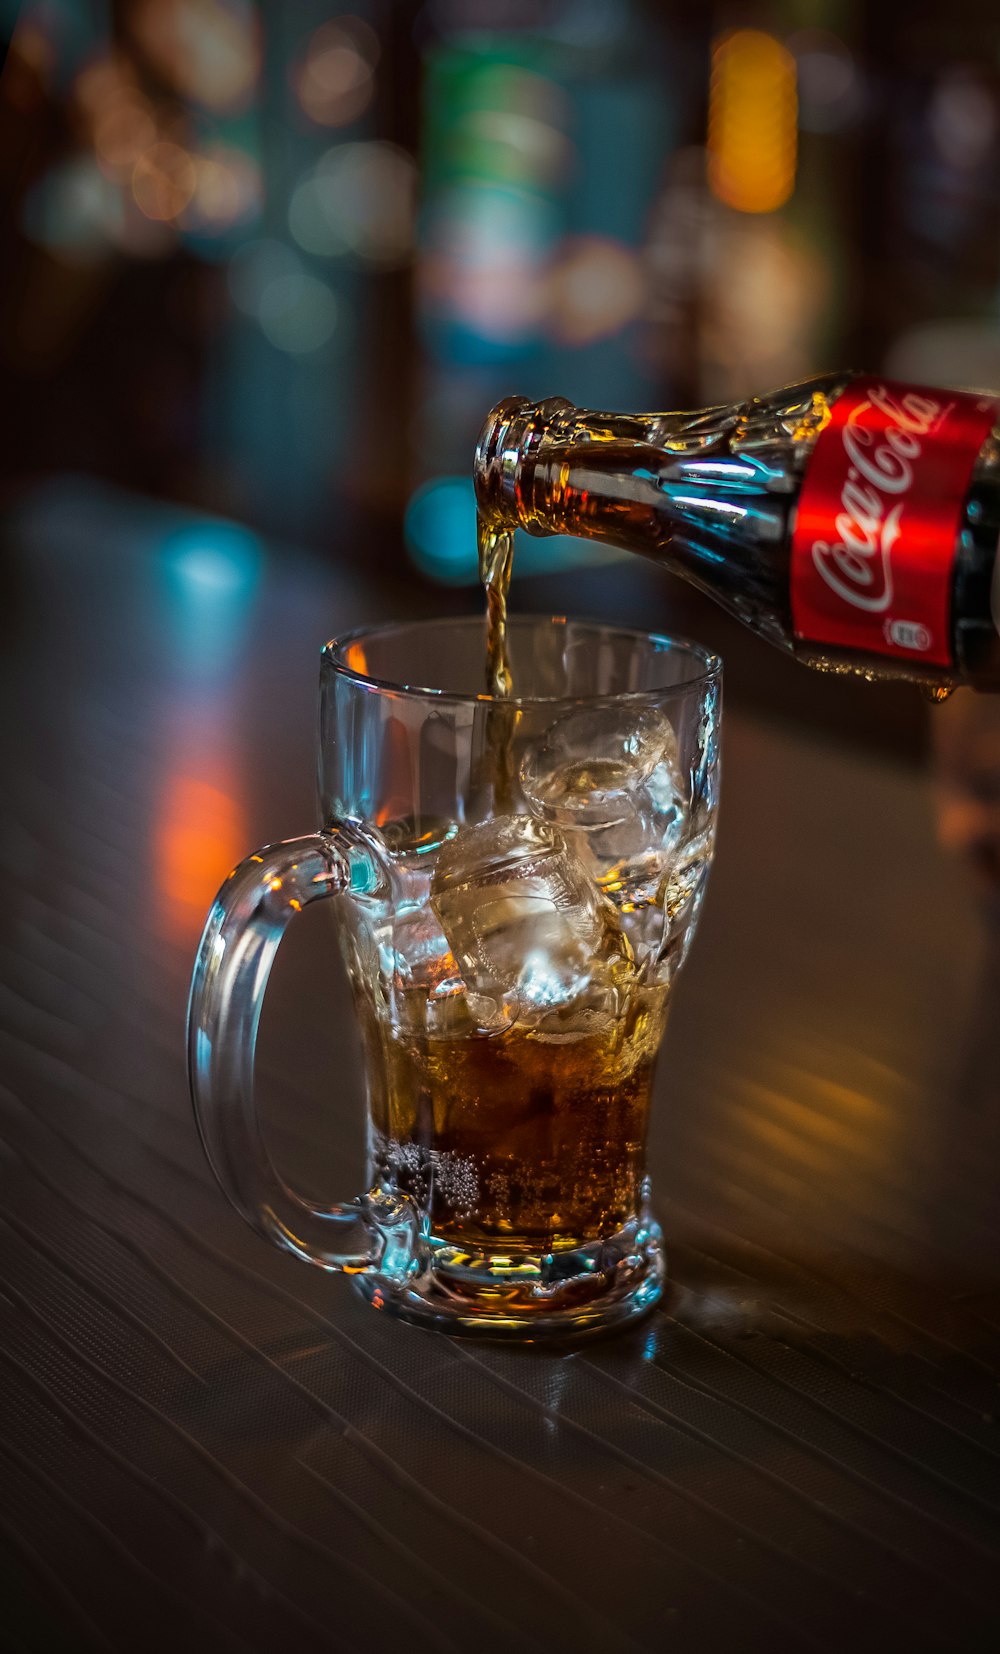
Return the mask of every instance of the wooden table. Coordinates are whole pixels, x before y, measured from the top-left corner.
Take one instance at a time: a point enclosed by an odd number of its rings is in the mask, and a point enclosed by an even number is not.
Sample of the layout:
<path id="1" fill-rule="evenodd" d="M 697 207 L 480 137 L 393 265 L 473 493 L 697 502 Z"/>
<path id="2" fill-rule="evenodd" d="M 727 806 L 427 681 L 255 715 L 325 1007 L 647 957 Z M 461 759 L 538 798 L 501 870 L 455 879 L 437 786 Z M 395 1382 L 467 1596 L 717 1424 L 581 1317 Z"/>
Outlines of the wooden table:
<path id="1" fill-rule="evenodd" d="M 202 528 L 179 516 L 66 482 L 26 498 L 9 522 L 3 640 L 2 984 L 0 998 L 0 1645 L 12 1649 L 520 1651 L 991 1650 L 1000 1646 L 999 953 L 961 874 L 935 847 L 929 787 L 919 772 L 728 709 L 722 835 L 702 928 L 679 990 L 660 1073 L 651 1160 L 673 1282 L 664 1306 L 627 1334 L 562 1355 L 450 1341 L 373 1314 L 348 1287 L 265 1246 L 228 1208 L 202 1160 L 185 1088 L 182 1030 L 190 965 L 206 904 L 231 862 L 255 844 L 311 828 L 315 673 L 320 642 L 342 627 L 391 615 L 402 594 Z M 277 1156 L 313 1192 L 346 1197 L 362 1178 L 360 1069 L 327 918 L 311 912 L 283 947 L 264 1017 L 261 1082 Z"/>

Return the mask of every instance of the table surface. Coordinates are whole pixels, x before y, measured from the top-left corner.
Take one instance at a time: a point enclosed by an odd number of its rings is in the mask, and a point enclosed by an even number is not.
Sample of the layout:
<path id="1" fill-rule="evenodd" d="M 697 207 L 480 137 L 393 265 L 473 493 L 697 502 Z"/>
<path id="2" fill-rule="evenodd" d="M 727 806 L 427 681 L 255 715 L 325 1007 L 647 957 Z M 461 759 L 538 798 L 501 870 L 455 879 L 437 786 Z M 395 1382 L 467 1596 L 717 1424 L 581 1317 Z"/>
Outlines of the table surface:
<path id="1" fill-rule="evenodd" d="M 374 1314 L 347 1285 L 266 1246 L 229 1209 L 203 1162 L 186 1094 L 182 1030 L 190 965 L 206 905 L 229 865 L 254 845 L 313 827 L 313 734 L 317 646 L 335 630 L 392 614 L 394 593 L 326 568 L 192 530 L 186 519 L 65 483 L 38 492 L 11 519 L 5 574 L 0 1054 L 0 1647 L 18 1650 L 594 1650 L 994 1650 L 1000 1636 L 1000 1201 L 1000 1022 L 995 1011 L 1000 952 L 959 869 L 936 849 L 930 787 L 918 770 L 727 709 L 721 841 L 701 929 L 680 986 L 659 1074 L 651 1162 L 672 1282 L 662 1306 L 626 1334 L 561 1354 L 450 1340 Z M 261 1088 L 275 1154 L 312 1192 L 346 1196 L 362 1176 L 361 1076 L 345 992 L 326 922 L 304 914 L 281 951 L 261 1030 Z"/>

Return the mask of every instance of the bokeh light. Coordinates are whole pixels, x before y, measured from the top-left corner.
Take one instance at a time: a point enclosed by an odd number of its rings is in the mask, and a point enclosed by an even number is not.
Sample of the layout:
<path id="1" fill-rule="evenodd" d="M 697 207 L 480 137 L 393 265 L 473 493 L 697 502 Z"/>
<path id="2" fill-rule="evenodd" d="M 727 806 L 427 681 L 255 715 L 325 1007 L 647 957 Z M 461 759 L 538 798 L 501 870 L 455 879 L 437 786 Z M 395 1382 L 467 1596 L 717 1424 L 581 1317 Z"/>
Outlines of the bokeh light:
<path id="1" fill-rule="evenodd" d="M 456 166 L 469 175 L 486 180 L 513 181 L 547 188 L 567 176 L 575 151 L 565 129 L 571 121 L 570 103 L 563 88 L 553 79 L 514 64 L 488 61 L 475 71 L 466 109 L 460 106 L 450 137 Z"/>
<path id="2" fill-rule="evenodd" d="M 293 248 L 273 238 L 262 238 L 245 243 L 230 259 L 228 275 L 229 291 L 235 305 L 246 315 L 257 319 L 262 295 L 271 281 L 278 277 L 300 271 L 301 261 Z"/>
<path id="3" fill-rule="evenodd" d="M 154 105 L 138 84 L 134 68 L 119 51 L 94 57 L 82 67 L 73 84 L 73 105 L 76 119 L 90 141 L 98 164 L 107 177 L 126 185 L 130 184 L 133 166 L 161 137 Z"/>
<path id="4" fill-rule="evenodd" d="M 209 777 L 172 770 L 166 774 L 157 801 L 152 849 L 152 867 L 157 929 L 178 942 L 186 943 L 198 935 L 206 911 L 223 880 L 245 850 L 248 839 L 246 817 L 236 786 L 220 787 L 219 765 L 214 764 Z"/>
<path id="5" fill-rule="evenodd" d="M 188 688 L 200 692 L 226 678 L 244 645 L 258 598 L 265 557 L 261 540 L 246 526 L 222 517 L 193 517 L 186 515 L 169 519 L 157 547 L 158 587 L 165 633 L 169 636 L 174 659 Z M 189 725 L 194 717 L 193 705 L 185 712 L 183 698 L 173 706 L 179 728 Z"/>
<path id="6" fill-rule="evenodd" d="M 488 49 L 458 43 L 438 50 L 429 61 L 424 162 L 427 210 L 422 216 L 418 280 L 421 307 L 438 350 L 461 362 L 495 361 L 521 353 L 532 342 L 557 335 L 562 299 L 568 299 L 567 332 L 585 338 L 594 327 L 586 292 L 588 255 L 582 255 L 583 281 L 572 252 L 560 269 L 557 250 L 566 228 L 567 198 L 577 151 L 568 134 L 574 115 L 569 93 L 555 79 Z"/>
<path id="7" fill-rule="evenodd" d="M 193 198 L 197 184 L 197 170 L 193 156 L 183 147 L 171 141 L 160 141 L 144 151 L 135 162 L 132 174 L 132 195 L 139 209 L 150 219 L 168 222 L 177 219 Z"/>
<path id="8" fill-rule="evenodd" d="M 300 269 L 275 278 L 267 287 L 261 297 L 258 318 L 262 332 L 275 347 L 290 354 L 298 355 L 310 353 L 325 344 L 330 338 L 337 324 L 339 308 L 337 298 L 325 282 Z"/>
<path id="9" fill-rule="evenodd" d="M 938 152 L 951 166 L 961 171 L 971 170 L 988 157 L 994 145 L 998 128 L 998 109 L 994 93 L 975 69 L 963 65 L 948 69 L 941 77 L 931 99 L 929 118 L 931 133 Z"/>
<path id="10" fill-rule="evenodd" d="M 937 319 L 904 329 L 896 336 L 885 357 L 884 370 L 890 377 L 913 382 L 979 390 L 992 395 L 1000 382 L 1000 331 L 993 317 L 955 317 Z"/>
<path id="11" fill-rule="evenodd" d="M 485 185 L 471 188 L 459 185 L 453 190 L 441 192 L 431 239 L 421 263 L 421 292 L 427 310 L 442 313 L 481 340 L 496 345 L 518 345 L 540 332 L 546 318 L 548 262 L 555 238 L 555 218 L 548 203 L 526 193 Z"/>
<path id="12" fill-rule="evenodd" d="M 158 256 L 174 243 L 168 227 L 175 226 L 203 256 L 211 256 L 211 242 L 258 215 L 263 201 L 263 178 L 256 158 L 243 144 L 214 137 L 211 122 L 191 114 L 171 99 L 155 98 L 138 84 L 136 65 L 118 51 L 92 58 L 77 74 L 73 87 L 74 115 L 92 144 L 94 157 L 103 174 L 125 191 L 118 223 L 109 229 L 109 237 L 122 251 L 140 256 Z M 150 22 L 145 11 L 139 21 Z"/>
<path id="13" fill-rule="evenodd" d="M 124 232 L 124 207 L 121 192 L 103 173 L 91 156 L 80 155 L 53 168 L 28 192 L 23 205 L 22 220 L 24 232 L 30 241 L 72 264 L 88 265 L 104 260 Z"/>
<path id="14" fill-rule="evenodd" d="M 416 168 L 412 157 L 392 143 L 380 141 L 346 143 L 330 149 L 296 186 L 289 206 L 289 228 L 298 245 L 317 256 L 332 257 L 351 254 L 364 261 L 382 267 L 397 266 L 411 257 L 416 193 Z"/>
<path id="15" fill-rule="evenodd" d="M 713 193 L 725 204 L 745 213 L 767 213 L 780 207 L 789 199 L 795 184 L 797 142 L 796 60 L 774 36 L 757 29 L 742 29 L 722 35 L 713 46 L 708 125 L 709 180 Z"/>
<path id="16" fill-rule="evenodd" d="M 263 560 L 263 548 L 257 536 L 242 525 L 219 518 L 187 522 L 168 533 L 159 549 L 164 568 L 169 574 L 174 591 L 192 602 L 203 604 L 214 595 L 231 600 L 227 607 L 240 611 L 249 603 L 259 582 Z"/>
<path id="17" fill-rule="evenodd" d="M 462 124 L 461 141 L 473 155 L 477 145 L 486 145 L 492 153 L 489 167 L 493 171 L 503 169 L 516 176 L 529 175 L 540 182 L 555 183 L 568 171 L 573 154 L 573 147 L 567 135 L 547 119 L 515 109 L 483 108 L 469 112 Z M 528 82 L 548 86 L 540 77 L 514 72 L 504 79 L 515 94 Z M 553 100 L 538 99 L 542 105 Z"/>
<path id="18" fill-rule="evenodd" d="M 307 271 L 295 249 L 271 238 L 247 243 L 231 260 L 229 270 L 229 290 L 236 306 L 256 321 L 270 344 L 291 355 L 306 355 L 326 344 L 337 329 L 344 325 L 343 304 L 324 281 Z"/>
<path id="19" fill-rule="evenodd" d="M 106 355 L 116 387 L 142 364 L 115 361 L 121 335 L 138 335 L 163 303 L 161 381 L 128 430 L 136 450 L 157 455 L 145 476 L 168 490 L 186 486 L 202 464 L 209 476 L 198 498 L 260 511 L 265 471 L 300 464 L 322 491 L 348 451 L 353 383 L 364 374 L 381 404 L 392 403 L 393 439 L 345 462 L 359 498 L 399 501 L 421 477 L 457 475 L 483 408 L 515 385 L 623 407 L 725 399 L 853 355 L 852 328 L 891 351 L 894 335 L 980 316 L 961 336 L 962 361 L 989 338 L 997 301 L 990 185 L 1000 134 L 996 69 L 964 34 L 891 83 L 878 68 L 869 31 L 844 7 L 715 9 L 690 31 L 619 0 L 512 9 L 487 0 L 421 0 L 406 22 L 387 6 L 264 6 L 257 0 L 143 0 L 81 8 L 66 0 L 27 0 L 12 40 L 10 67 L 25 76 L 47 147 L 33 151 L 18 183 L 17 225 L 33 243 L 25 255 L 42 274 L 33 337 L 57 340 L 68 364 L 78 342 Z M 894 273 L 891 326 L 866 311 L 865 287 L 879 261 Z M 870 135 L 846 130 L 863 114 L 894 166 L 858 178 Z M 370 278 L 416 263 L 417 318 L 408 282 Z M 99 339 L 96 324 L 119 303 L 127 324 Z M 802 133 L 799 197 L 783 212 L 796 183 L 796 114 Z M 66 430 L 65 452 L 87 451 L 89 438 Z M 157 258 L 162 272 L 130 270 L 129 261 Z"/>
<path id="20" fill-rule="evenodd" d="M 618 332 L 642 312 L 646 297 L 646 282 L 641 259 L 635 250 L 609 237 L 587 236 L 572 239 L 564 244 L 550 275 L 549 288 L 549 330 L 559 342 L 572 346 L 582 346 Z"/>
<path id="21" fill-rule="evenodd" d="M 861 80 L 854 57 L 844 42 L 828 30 L 804 30 L 790 37 L 787 44 L 797 63 L 798 124 L 801 130 L 821 134 L 838 132 L 851 124 L 861 113 L 864 99 Z"/>
<path id="22" fill-rule="evenodd" d="M 31 16 L 29 7 L 24 7 L 13 33 L 3 70 L 3 100 L 22 114 L 27 115 L 40 104 L 49 87 L 55 62 L 55 53 L 53 43 L 42 24 Z"/>
<path id="23" fill-rule="evenodd" d="M 215 142 L 193 156 L 195 168 L 195 189 L 182 218 L 183 227 L 206 233 L 219 233 L 255 217 L 260 211 L 263 198 L 263 182 L 258 164 L 246 152 L 232 145 Z"/>
<path id="24" fill-rule="evenodd" d="M 812 342 L 831 298 L 832 272 L 815 247 L 782 217 L 718 214 L 705 231 L 699 331 L 702 383 L 706 400 L 731 400 L 734 396 L 750 394 L 755 386 L 788 383 L 810 372 Z"/>
<path id="25" fill-rule="evenodd" d="M 124 88 L 116 91 L 97 118 L 94 127 L 94 148 L 100 165 L 109 176 L 117 178 L 126 177 L 143 153 L 152 148 L 157 139 L 157 129 L 148 100 L 134 89 Z"/>
<path id="26" fill-rule="evenodd" d="M 211 111 L 231 113 L 249 106 L 259 75 L 260 54 L 255 7 L 246 0 L 139 0 L 130 17 L 131 31 L 163 79 L 177 92 Z"/>
<path id="27" fill-rule="evenodd" d="M 470 475 L 440 475 L 422 484 L 413 494 L 405 511 L 404 527 L 408 551 L 414 563 L 427 575 L 444 585 L 475 586 L 479 582 L 475 492 Z M 546 572 L 562 567 L 607 563 L 623 555 L 598 544 L 558 535 L 539 540 L 517 533 L 516 565 L 521 573 Z"/>
<path id="28" fill-rule="evenodd" d="M 478 572 L 478 563 L 475 495 L 471 478 L 444 475 L 426 483 L 415 492 L 406 509 L 404 527 L 410 553 L 421 568 L 443 583 L 467 584 Z"/>
<path id="29" fill-rule="evenodd" d="M 380 52 L 378 37 L 367 23 L 355 16 L 345 16 L 323 24 L 312 36 L 301 61 L 293 71 L 292 84 L 303 112 L 317 124 L 334 127 L 347 125 L 363 113 L 371 101 L 374 90 L 374 71 Z"/>
<path id="30" fill-rule="evenodd" d="M 73 94 L 76 106 L 91 123 L 95 123 L 118 96 L 135 96 L 136 90 L 134 74 L 118 53 L 94 57 L 81 68 L 74 83 Z"/>

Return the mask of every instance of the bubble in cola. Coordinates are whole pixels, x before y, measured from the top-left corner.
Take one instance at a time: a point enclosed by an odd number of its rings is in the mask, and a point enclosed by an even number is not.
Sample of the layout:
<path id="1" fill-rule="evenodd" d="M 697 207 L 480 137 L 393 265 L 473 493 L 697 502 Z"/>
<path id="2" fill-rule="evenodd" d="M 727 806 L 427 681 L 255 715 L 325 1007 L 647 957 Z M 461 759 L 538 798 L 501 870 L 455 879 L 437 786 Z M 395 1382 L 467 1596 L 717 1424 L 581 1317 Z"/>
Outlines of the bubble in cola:
<path id="1" fill-rule="evenodd" d="M 432 881 L 431 901 L 468 991 L 470 1009 L 481 1026 L 498 1029 L 518 1020 L 529 1025 L 555 1021 L 566 1007 L 597 1009 L 603 994 L 613 992 L 615 972 L 628 968 L 630 955 L 615 908 L 602 897 L 578 855 L 556 825 L 528 815 L 510 815 L 465 827 L 442 848 Z"/>

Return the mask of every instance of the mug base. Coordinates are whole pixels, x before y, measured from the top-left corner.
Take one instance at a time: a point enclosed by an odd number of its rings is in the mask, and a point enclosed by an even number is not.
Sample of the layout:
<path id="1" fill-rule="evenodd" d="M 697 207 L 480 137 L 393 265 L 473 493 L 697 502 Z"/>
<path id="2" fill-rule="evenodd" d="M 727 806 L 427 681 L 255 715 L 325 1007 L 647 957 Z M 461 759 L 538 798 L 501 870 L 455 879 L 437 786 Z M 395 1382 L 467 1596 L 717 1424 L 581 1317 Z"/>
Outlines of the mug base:
<path id="1" fill-rule="evenodd" d="M 423 1272 L 402 1285 L 377 1274 L 355 1276 L 355 1287 L 369 1303 L 412 1323 L 456 1335 L 534 1343 L 568 1341 L 607 1333 L 645 1315 L 661 1297 L 666 1279 L 661 1227 L 650 1219 L 640 1219 L 628 1225 L 612 1237 L 548 1256 L 529 1254 L 471 1253 L 433 1235 L 429 1240 L 430 1262 Z"/>

